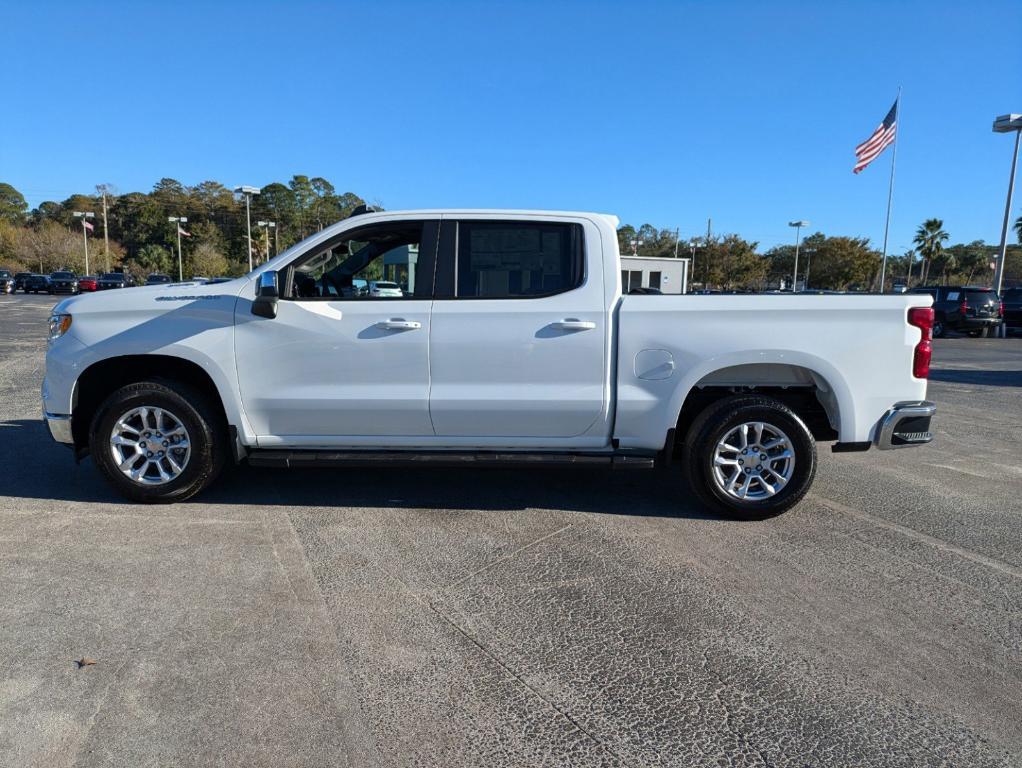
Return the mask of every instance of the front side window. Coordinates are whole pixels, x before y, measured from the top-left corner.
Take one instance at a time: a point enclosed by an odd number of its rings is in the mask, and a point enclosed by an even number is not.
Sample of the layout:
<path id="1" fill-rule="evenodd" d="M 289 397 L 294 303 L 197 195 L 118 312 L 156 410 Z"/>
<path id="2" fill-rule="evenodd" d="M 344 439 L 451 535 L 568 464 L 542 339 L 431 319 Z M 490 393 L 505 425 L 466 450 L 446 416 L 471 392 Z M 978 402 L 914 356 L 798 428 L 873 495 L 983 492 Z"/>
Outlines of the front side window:
<path id="1" fill-rule="evenodd" d="M 584 275 L 583 233 L 579 225 L 566 223 L 461 221 L 458 226 L 458 241 L 456 259 L 456 294 L 458 298 L 533 298 L 565 292 L 581 285 Z"/>
<path id="2" fill-rule="evenodd" d="M 420 251 L 422 244 L 424 223 L 419 221 L 372 225 L 349 232 L 320 249 L 302 257 L 289 268 L 289 282 L 285 297 L 300 300 L 366 300 L 387 299 L 396 300 L 414 298 L 419 281 Z M 422 277 L 423 285 L 431 289 L 432 273 Z"/>

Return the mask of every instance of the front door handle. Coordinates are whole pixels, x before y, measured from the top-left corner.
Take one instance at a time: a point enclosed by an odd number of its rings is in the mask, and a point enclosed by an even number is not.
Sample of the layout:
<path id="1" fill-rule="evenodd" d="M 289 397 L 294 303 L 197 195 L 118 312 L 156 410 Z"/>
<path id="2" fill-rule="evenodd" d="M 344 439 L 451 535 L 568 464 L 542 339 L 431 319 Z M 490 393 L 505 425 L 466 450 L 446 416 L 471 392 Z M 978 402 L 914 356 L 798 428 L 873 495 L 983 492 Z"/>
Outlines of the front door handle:
<path id="1" fill-rule="evenodd" d="M 374 327 L 383 330 L 416 330 L 421 328 L 421 323 L 416 321 L 410 321 L 400 318 L 392 318 L 388 320 L 377 322 Z"/>
<path id="2" fill-rule="evenodd" d="M 552 323 L 552 327 L 558 330 L 575 331 L 588 330 L 596 328 L 596 323 L 591 321 L 584 321 L 574 318 L 566 318 L 564 320 Z"/>

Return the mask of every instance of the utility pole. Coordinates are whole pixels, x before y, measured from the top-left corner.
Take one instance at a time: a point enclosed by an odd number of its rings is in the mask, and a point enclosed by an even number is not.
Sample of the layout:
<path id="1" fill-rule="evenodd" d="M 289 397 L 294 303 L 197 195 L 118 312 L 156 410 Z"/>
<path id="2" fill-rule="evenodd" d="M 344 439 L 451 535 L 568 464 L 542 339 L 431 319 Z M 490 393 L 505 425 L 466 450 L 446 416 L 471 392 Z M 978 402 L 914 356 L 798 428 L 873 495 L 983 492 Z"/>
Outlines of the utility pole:
<path id="1" fill-rule="evenodd" d="M 244 196 L 246 204 L 247 245 L 248 249 L 248 258 L 249 270 L 251 271 L 253 267 L 252 252 L 251 224 L 250 209 L 251 196 L 260 194 L 260 189 L 252 186 L 242 185 L 234 188 L 234 192 Z"/>
<path id="2" fill-rule="evenodd" d="M 89 274 L 89 259 L 87 233 L 95 227 L 86 220 L 96 217 L 94 212 L 73 211 L 73 217 L 81 219 L 83 231 L 84 254 L 85 260 L 85 274 Z"/>
<path id="3" fill-rule="evenodd" d="M 269 230 L 270 228 L 274 229 L 274 233 L 276 236 L 276 222 L 274 222 L 259 220 L 261 221 L 257 221 L 257 226 L 264 228 L 265 244 L 265 257 L 266 261 L 269 261 L 270 255 L 269 256 L 270 245 Z"/>
<path id="4" fill-rule="evenodd" d="M 676 228 L 675 233 L 675 241 L 674 258 L 678 258 L 679 254 L 680 232 L 680 228 Z"/>
<path id="5" fill-rule="evenodd" d="M 789 222 L 789 226 L 796 228 L 795 253 L 792 292 L 798 292 L 797 281 L 798 264 L 800 240 L 800 229 L 809 226 L 810 222 L 803 220 Z"/>
<path id="6" fill-rule="evenodd" d="M 182 245 L 181 237 L 182 233 L 181 224 L 188 221 L 187 217 L 175 217 L 168 217 L 168 221 L 176 224 L 176 229 L 178 249 L 179 282 L 183 282 L 183 268 Z"/>
<path id="7" fill-rule="evenodd" d="M 107 207 L 107 198 L 108 184 L 103 184 L 98 186 L 100 193 L 101 191 L 103 211 L 102 211 L 104 231 L 104 257 L 105 271 L 110 272 L 109 245 Z"/>

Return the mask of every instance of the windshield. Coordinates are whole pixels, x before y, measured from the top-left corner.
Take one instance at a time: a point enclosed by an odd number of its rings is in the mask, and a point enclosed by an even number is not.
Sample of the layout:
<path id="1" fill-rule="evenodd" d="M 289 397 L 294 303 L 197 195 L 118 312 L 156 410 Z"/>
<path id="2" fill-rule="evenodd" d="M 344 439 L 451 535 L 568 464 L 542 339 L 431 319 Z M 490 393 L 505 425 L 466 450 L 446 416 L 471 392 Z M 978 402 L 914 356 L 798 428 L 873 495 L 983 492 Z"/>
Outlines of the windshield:
<path id="1" fill-rule="evenodd" d="M 396 289 L 398 287 L 396 283 L 390 282 L 377 281 L 374 285 L 378 288 Z"/>
<path id="2" fill-rule="evenodd" d="M 51 276 L 56 279 L 74 279 L 74 274 L 70 272 L 56 272 Z"/>
<path id="3" fill-rule="evenodd" d="M 7 270 L 0 270 L 0 277 L 8 278 L 12 276 L 11 272 Z"/>
<path id="4" fill-rule="evenodd" d="M 982 304 L 994 302 L 998 300 L 996 293 L 991 290 L 982 291 L 980 290 L 967 290 L 965 295 L 967 303 Z"/>

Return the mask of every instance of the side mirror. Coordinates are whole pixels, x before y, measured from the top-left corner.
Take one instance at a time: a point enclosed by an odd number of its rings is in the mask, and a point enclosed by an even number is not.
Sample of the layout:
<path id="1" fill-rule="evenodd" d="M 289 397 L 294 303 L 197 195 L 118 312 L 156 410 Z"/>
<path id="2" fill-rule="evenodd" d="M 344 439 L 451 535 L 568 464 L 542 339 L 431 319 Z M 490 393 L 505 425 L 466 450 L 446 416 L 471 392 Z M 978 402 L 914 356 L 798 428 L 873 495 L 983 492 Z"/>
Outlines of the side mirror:
<path id="1" fill-rule="evenodd" d="M 252 305 L 252 314 L 271 319 L 277 317 L 277 308 L 279 296 L 278 281 L 278 273 L 274 271 L 267 271 L 259 274 L 256 290 L 256 295 Z"/>

